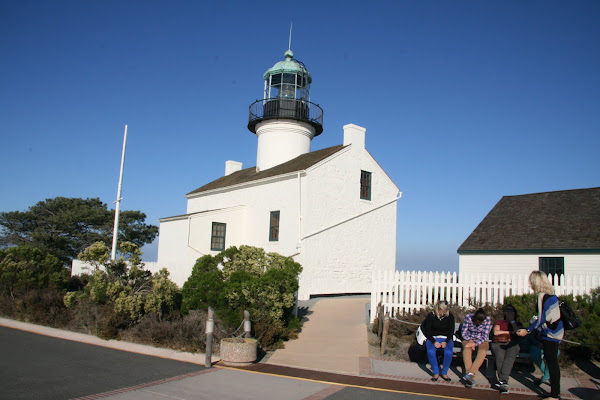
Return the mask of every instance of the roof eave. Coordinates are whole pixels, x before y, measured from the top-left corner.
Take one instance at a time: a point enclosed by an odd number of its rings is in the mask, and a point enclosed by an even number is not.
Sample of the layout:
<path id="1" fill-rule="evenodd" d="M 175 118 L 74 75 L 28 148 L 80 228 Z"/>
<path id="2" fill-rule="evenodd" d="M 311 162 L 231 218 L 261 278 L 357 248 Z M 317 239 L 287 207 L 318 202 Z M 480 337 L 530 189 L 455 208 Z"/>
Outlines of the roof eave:
<path id="1" fill-rule="evenodd" d="M 476 250 L 460 250 L 456 250 L 459 255 L 486 254 L 487 255 L 497 254 L 498 255 L 515 254 L 600 254 L 600 249 L 494 249 L 482 250 L 484 249 Z"/>

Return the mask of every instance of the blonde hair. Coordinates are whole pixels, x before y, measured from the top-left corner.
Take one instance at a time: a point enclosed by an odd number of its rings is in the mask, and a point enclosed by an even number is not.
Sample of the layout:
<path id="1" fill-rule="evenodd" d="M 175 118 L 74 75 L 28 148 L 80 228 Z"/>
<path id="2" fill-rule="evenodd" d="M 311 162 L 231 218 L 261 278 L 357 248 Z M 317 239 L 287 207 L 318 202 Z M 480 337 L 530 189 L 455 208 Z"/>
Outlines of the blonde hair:
<path id="1" fill-rule="evenodd" d="M 531 272 L 529 278 L 529 282 L 532 289 L 537 293 L 543 293 L 547 294 L 554 295 L 554 289 L 547 276 L 545 272 L 539 270 L 535 270 Z"/>
<path id="2" fill-rule="evenodd" d="M 448 305 L 447 301 L 441 300 L 443 301 L 438 301 L 434 306 L 434 311 L 437 317 L 439 318 L 440 314 L 440 311 L 447 311 L 448 309 Z"/>

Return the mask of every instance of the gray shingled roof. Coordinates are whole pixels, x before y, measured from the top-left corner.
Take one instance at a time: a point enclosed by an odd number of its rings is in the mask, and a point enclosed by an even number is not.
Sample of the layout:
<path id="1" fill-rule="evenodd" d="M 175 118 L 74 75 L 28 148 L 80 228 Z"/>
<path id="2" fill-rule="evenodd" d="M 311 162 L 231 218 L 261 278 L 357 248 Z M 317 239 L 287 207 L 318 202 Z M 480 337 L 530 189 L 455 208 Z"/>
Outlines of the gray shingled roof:
<path id="1" fill-rule="evenodd" d="M 301 155 L 289 161 L 274 167 L 258 172 L 256 171 L 256 167 L 247 168 L 222 177 L 207 184 L 187 194 L 187 196 L 202 192 L 236 185 L 244 183 L 304 170 L 314 165 L 339 151 L 344 148 L 343 144 L 334 146 Z"/>
<path id="2" fill-rule="evenodd" d="M 458 253 L 521 252 L 535 252 L 539 250 L 562 251 L 600 252 L 600 188 L 596 188 L 569 190 L 503 197 L 482 221 L 458 249 Z"/>

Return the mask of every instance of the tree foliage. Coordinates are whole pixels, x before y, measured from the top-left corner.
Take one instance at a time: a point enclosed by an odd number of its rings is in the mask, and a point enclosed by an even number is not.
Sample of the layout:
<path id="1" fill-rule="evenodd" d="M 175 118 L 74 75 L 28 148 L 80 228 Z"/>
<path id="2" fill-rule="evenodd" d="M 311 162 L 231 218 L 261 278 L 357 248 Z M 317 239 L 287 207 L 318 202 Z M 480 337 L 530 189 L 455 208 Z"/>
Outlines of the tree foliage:
<path id="1" fill-rule="evenodd" d="M 63 262 L 68 262 L 93 243 L 101 241 L 108 245 L 112 242 L 114 215 L 114 210 L 109 210 L 106 204 L 94 197 L 89 199 L 57 197 L 39 202 L 25 211 L 0 212 L 0 246 L 27 246 L 36 248 L 54 255 Z M 146 215 L 139 211 L 121 211 L 119 219 L 119 237 L 124 241 L 132 242 L 140 247 L 154 240 L 158 232 L 158 227 L 144 223 Z"/>
<path id="2" fill-rule="evenodd" d="M 250 246 L 240 246 L 240 248 L 232 247 L 214 256 L 206 255 L 197 260 L 190 277 L 183 286 L 182 293 L 183 300 L 182 309 L 184 313 L 190 310 L 212 307 L 228 328 L 233 328 L 241 322 L 244 309 L 249 311 L 252 319 L 261 323 L 263 332 L 272 336 L 274 341 L 289 333 L 284 331 L 294 319 L 292 315 L 295 294 L 298 289 L 298 277 L 303 268 L 291 258 L 282 256 L 276 253 L 266 253 L 263 249 Z M 270 329 L 277 329 L 279 333 L 265 332 Z"/>
<path id="3" fill-rule="evenodd" d="M 53 255 L 46 254 L 38 249 L 23 246 L 21 247 L 13 247 L 5 249 L 0 249 L 0 294 L 8 296 L 13 299 L 19 297 L 32 290 L 45 288 L 49 286 L 53 286 L 58 288 L 62 287 L 68 278 L 67 272 L 60 261 Z"/>
<path id="4" fill-rule="evenodd" d="M 91 264 L 95 269 L 83 291 L 70 292 L 65 295 L 64 302 L 67 307 L 76 306 L 78 302 L 89 299 L 92 303 L 100 305 L 110 305 L 120 321 L 126 325 L 140 321 L 148 313 L 156 314 L 159 319 L 170 312 L 179 308 L 180 302 L 180 291 L 176 284 L 169 279 L 169 273 L 165 268 L 153 274 L 144 269 L 144 265 L 141 261 L 141 252 L 137 246 L 130 242 L 121 242 L 120 247 L 121 256 L 116 260 L 109 260 L 108 254 L 109 250 L 108 246 L 102 242 L 96 242 L 79 254 L 80 259 Z"/>

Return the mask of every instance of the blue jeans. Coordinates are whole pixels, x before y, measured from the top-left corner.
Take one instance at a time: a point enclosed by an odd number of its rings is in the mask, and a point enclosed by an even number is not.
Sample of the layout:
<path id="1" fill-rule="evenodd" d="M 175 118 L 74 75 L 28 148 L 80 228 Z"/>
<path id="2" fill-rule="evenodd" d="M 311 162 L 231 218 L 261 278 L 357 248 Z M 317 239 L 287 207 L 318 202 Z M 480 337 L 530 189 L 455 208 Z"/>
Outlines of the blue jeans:
<path id="1" fill-rule="evenodd" d="M 428 358 L 434 375 L 439 375 L 439 367 L 437 358 L 436 354 L 438 349 L 434 345 L 430 340 L 426 340 L 425 344 L 426 346 Z M 444 349 L 444 353 L 442 371 L 442 375 L 447 375 L 452 360 L 453 354 L 453 342 L 454 341 L 450 340 Z M 435 340 L 440 343 L 446 340 L 443 338 L 436 338 Z"/>

